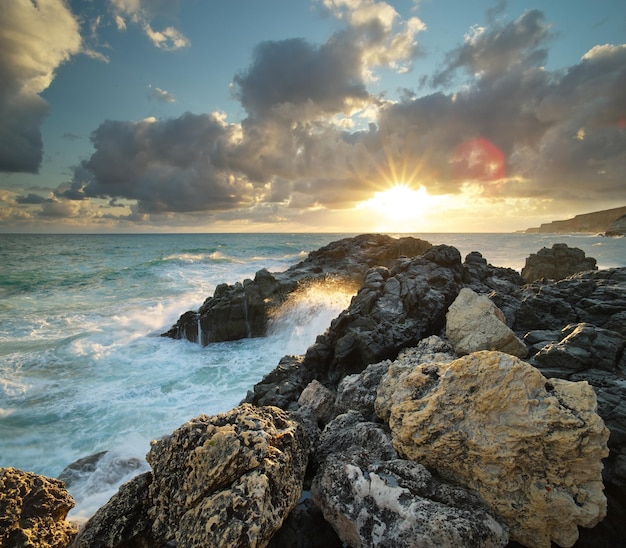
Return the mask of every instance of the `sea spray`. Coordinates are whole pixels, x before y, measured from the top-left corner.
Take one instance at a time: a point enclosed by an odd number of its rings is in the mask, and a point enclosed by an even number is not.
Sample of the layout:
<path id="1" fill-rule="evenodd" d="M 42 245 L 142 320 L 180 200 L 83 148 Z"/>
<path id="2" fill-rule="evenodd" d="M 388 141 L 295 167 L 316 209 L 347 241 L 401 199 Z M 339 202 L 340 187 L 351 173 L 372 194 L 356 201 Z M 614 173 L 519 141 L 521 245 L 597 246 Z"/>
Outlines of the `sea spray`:
<path id="1" fill-rule="evenodd" d="M 307 347 L 314 342 L 316 336 L 323 333 L 330 326 L 330 322 L 343 310 L 347 308 L 352 297 L 356 294 L 358 287 L 355 283 L 335 278 L 328 278 L 303 284 L 287 298 L 285 302 L 278 309 L 271 311 L 268 329 L 269 334 L 285 341 L 285 354 L 295 354 L 304 353 Z"/>
<path id="2" fill-rule="evenodd" d="M 142 416 L 154 415 L 154 407 L 159 401 L 168 400 L 168 396 L 185 398 L 184 408 L 189 408 L 190 400 L 198 399 L 198 413 L 217 413 L 237 405 L 248 390 L 276 365 L 283 355 L 304 353 L 319 334 L 324 332 L 334 318 L 347 307 L 358 287 L 353 284 L 330 278 L 326 280 L 304 284 L 288 298 L 282 306 L 272 312 L 268 337 L 210 344 L 207 348 L 185 341 L 150 338 L 182 353 L 180 357 L 171 356 L 172 363 L 180 363 L 191 356 L 204 357 L 204 367 L 200 367 L 193 373 L 180 370 L 171 375 L 161 374 L 160 395 L 150 388 L 137 386 L 142 380 L 137 379 L 134 383 L 137 389 L 137 402 L 127 402 L 123 387 L 112 388 L 115 384 L 111 378 L 111 391 L 105 396 L 115 402 L 117 389 L 121 391 L 119 405 L 127 408 L 122 412 L 127 416 L 134 412 L 128 406 L 134 406 L 138 422 Z M 120 441 L 95 463 L 92 471 L 77 475 L 68 489 L 78 504 L 69 517 L 79 522 L 85 520 L 112 496 L 120 484 L 149 469 L 144 457 L 148 447 L 147 439 L 139 439 L 131 429 L 120 433 Z M 162 417 L 163 423 L 169 425 L 163 435 L 180 426 Z M 146 391 L 154 393 L 154 402 L 144 401 Z M 163 403 L 164 409 L 176 408 L 175 403 Z M 131 356 L 129 362 L 141 363 L 139 356 Z M 119 424 L 124 419 L 111 416 L 108 418 Z M 205 406 L 200 405 L 203 399 L 208 399 Z M 194 367 L 193 363 L 188 363 L 187 367 Z"/>

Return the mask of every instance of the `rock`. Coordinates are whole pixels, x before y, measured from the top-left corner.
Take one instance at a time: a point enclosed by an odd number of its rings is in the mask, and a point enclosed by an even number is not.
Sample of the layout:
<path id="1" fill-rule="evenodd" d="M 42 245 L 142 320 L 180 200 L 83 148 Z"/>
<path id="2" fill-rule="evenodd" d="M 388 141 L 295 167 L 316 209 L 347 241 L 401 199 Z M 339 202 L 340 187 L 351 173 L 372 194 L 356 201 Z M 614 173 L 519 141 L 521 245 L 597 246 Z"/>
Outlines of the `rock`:
<path id="1" fill-rule="evenodd" d="M 480 294 L 484 294 L 493 291 L 508 293 L 514 291 L 526 282 L 518 272 L 511 268 L 495 267 L 487 263 L 480 252 L 474 251 L 465 256 L 464 267 L 465 273 L 464 277 L 465 285 Z"/>
<path id="2" fill-rule="evenodd" d="M 463 288 L 448 310 L 446 317 L 446 335 L 458 355 L 464 355 L 481 350 L 498 350 L 522 358 L 529 354 L 526 346 L 506 324 L 503 313 L 486 297 L 480 296 L 468 288 Z"/>
<path id="3" fill-rule="evenodd" d="M 92 474 L 96 469 L 100 461 L 107 453 L 107 451 L 103 451 L 85 457 L 78 460 L 65 467 L 57 478 L 63 481 L 66 487 L 70 487 L 73 483 L 82 479 L 87 475 Z"/>
<path id="4" fill-rule="evenodd" d="M 304 430 L 283 411 L 270 407 L 258 408 L 245 404 L 225 413 L 211 417 L 201 416 L 186 423 L 169 436 L 154 443 L 146 458 L 153 468 L 153 480 L 148 490 L 152 503 L 149 513 L 153 523 L 152 534 L 157 541 L 163 543 L 174 539 L 180 546 L 265 546 L 299 500 L 308 457 L 308 443 Z"/>
<path id="5" fill-rule="evenodd" d="M 566 326 L 563 330 L 555 332 L 557 336 L 554 340 L 536 344 L 541 347 L 531 359 L 531 363 L 540 369 L 544 375 L 575 381 L 587 381 L 594 389 L 598 402 L 598 412 L 611 432 L 608 444 L 611 453 L 604 461 L 604 469 L 603 474 L 609 510 L 606 518 L 585 537 L 585 546 L 610 546 L 626 537 L 626 523 L 624 519 L 626 507 L 626 386 L 624 379 L 626 372 L 626 353 L 624 337 L 619 333 L 582 323 Z M 590 538 L 601 539 L 603 543 L 590 545 Z"/>
<path id="6" fill-rule="evenodd" d="M 260 406 L 272 405 L 285 410 L 296 410 L 298 397 L 304 389 L 315 377 L 315 373 L 306 367 L 303 356 L 284 356 L 276 367 L 253 387 L 253 391 L 249 391 L 244 402 Z"/>
<path id="7" fill-rule="evenodd" d="M 267 548 L 340 548 L 344 546 L 332 527 L 325 519 L 321 511 L 313 502 L 311 498 L 304 498 L 294 509 L 290 514 L 279 531 L 270 541 Z"/>
<path id="8" fill-rule="evenodd" d="M 99 510 L 86 525 L 79 538 L 81 547 L 163 546 L 170 542 L 183 546 L 265 546 L 300 499 L 310 444 L 304 429 L 284 412 L 274 407 L 257 408 L 244 404 L 228 412 L 210 417 L 202 415 L 184 424 L 169 436 L 153 443 L 146 458 L 154 470 L 125 483 L 110 502 Z"/>
<path id="9" fill-rule="evenodd" d="M 423 338 L 440 332 L 443 328 L 447 309 L 459 292 L 462 282 L 462 270 L 459 251 L 449 246 L 435 246 L 418 258 L 399 260 L 394 269 L 377 268 L 369 271 L 359 292 L 353 299 L 349 308 L 333 321 L 327 333 L 317 338 L 316 342 L 306 351 L 305 364 L 334 385 L 346 375 L 361 372 L 367 365 L 386 359 L 394 359 L 401 349 L 415 345 Z"/>
<path id="10" fill-rule="evenodd" d="M 189 311 L 180 316 L 178 321 L 164 336 L 207 344 L 213 342 L 235 340 L 243 338 L 265 336 L 271 311 L 283 304 L 288 295 L 304 284 L 316 281 L 322 283 L 326 280 L 332 283 L 338 278 L 353 285 L 355 293 L 369 267 L 390 266 L 401 256 L 419 256 L 431 247 L 430 243 L 413 237 L 395 238 L 380 234 L 366 234 L 337 241 L 310 253 L 306 259 L 282 273 L 271 273 L 265 269 L 258 271 L 253 279 L 232 285 L 222 284 L 217 287 L 213 296 L 206 299 L 198 311 Z"/>
<path id="11" fill-rule="evenodd" d="M 520 299 L 512 326 L 514 331 L 523 335 L 532 330 L 559 330 L 569 324 L 588 323 L 599 327 L 616 331 L 626 336 L 626 324 L 623 320 L 626 316 L 626 268 L 615 268 L 604 270 L 581 273 L 560 281 L 548 283 L 536 282 L 524 287 L 520 293 Z"/>
<path id="12" fill-rule="evenodd" d="M 152 521 L 148 515 L 150 500 L 148 495 L 149 487 L 152 481 L 152 474 L 148 472 L 135 477 L 122 485 L 114 496 L 92 516 L 81 530 L 76 538 L 72 548 L 110 548 L 127 546 L 134 548 L 149 548 L 159 545 L 152 535 Z"/>
<path id="13" fill-rule="evenodd" d="M 330 455 L 335 454 L 349 455 L 367 453 L 373 460 L 392 460 L 398 458 L 398 454 L 394 448 L 390 437 L 383 425 L 366 421 L 362 415 L 355 411 L 350 411 L 337 417 L 327 425 L 322 434 L 315 452 L 315 464 L 323 464 Z"/>
<path id="14" fill-rule="evenodd" d="M 587 258 L 583 250 L 576 248 L 571 248 L 563 243 L 555 243 L 550 250 L 544 247 L 535 254 L 531 254 L 527 259 L 521 273 L 522 277 L 530 282 L 544 278 L 556 280 L 564 279 L 576 273 L 592 270 L 597 270 L 596 261 L 594 258 Z"/>
<path id="15" fill-rule="evenodd" d="M 291 403 L 287 398 L 292 396 L 294 403 L 300 395 L 293 391 L 302 390 L 313 378 L 330 387 L 336 387 L 345 376 L 360 373 L 370 364 L 396 358 L 402 348 L 414 346 L 423 338 L 440 333 L 444 326 L 446 312 L 462 286 L 463 271 L 458 250 L 444 245 L 432 247 L 420 257 L 413 259 L 399 259 L 392 270 L 383 267 L 371 268 L 366 275 L 363 285 L 346 310 L 333 320 L 327 332 L 319 336 L 295 368 L 297 380 L 286 380 L 285 368 L 281 365 L 254 387 L 254 392 L 248 394 L 246 401 L 255 404 L 275 405 L 291 410 Z M 290 387 L 283 388 L 286 381 Z"/>
<path id="16" fill-rule="evenodd" d="M 573 372 L 588 369 L 599 369 L 612 372 L 617 370 L 623 357 L 626 344 L 625 338 L 616 332 L 596 327 L 590 324 L 582 323 L 568 325 L 561 332 L 561 336 L 557 342 L 550 342 L 541 348 L 532 358 L 531 363 L 540 369 L 554 371 L 559 377 L 558 370 Z M 626 370 L 626 360 L 622 369 Z"/>
<path id="17" fill-rule="evenodd" d="M 381 425 L 367 422 L 355 411 L 340 416 L 327 425 L 322 435 L 316 457 L 320 464 L 320 469 L 314 479 L 311 495 L 341 539 L 353 548 L 364 546 L 430 546 L 437 545 L 453 547 L 468 546 L 505 546 L 508 541 L 507 529 L 488 512 L 485 505 L 476 495 L 458 487 L 453 487 L 437 480 L 420 464 L 399 460 L 388 435 Z"/>
<path id="18" fill-rule="evenodd" d="M 362 373 L 345 376 L 338 386 L 335 407 L 338 413 L 345 413 L 351 410 L 357 411 L 368 421 L 376 421 L 377 419 L 374 409 L 374 404 L 376 397 L 376 392 L 381 379 L 386 372 L 391 362 L 389 359 L 375 364 L 370 364 Z"/>
<path id="19" fill-rule="evenodd" d="M 383 416 L 388 416 L 395 448 L 407 458 L 419 462 L 449 480 L 476 491 L 510 528 L 511 538 L 527 546 L 549 548 L 551 540 L 564 547 L 572 546 L 578 537 L 578 526 L 592 527 L 604 518 L 606 511 L 606 499 L 602 491 L 602 458 L 607 456 L 608 430 L 596 412 L 596 397 L 592 388 L 585 382 L 574 383 L 558 379 L 547 380 L 538 370 L 515 357 L 500 352 L 480 351 L 447 363 L 426 364 L 393 376 L 393 365 L 382 381 L 376 405 Z"/>
<path id="20" fill-rule="evenodd" d="M 26 472 L 13 468 L 0 468 L 0 546 L 6 547 L 41 548 L 64 548 L 70 545 L 77 532 L 75 526 L 66 520 L 67 514 L 74 505 L 74 501 L 67 491 L 63 482 L 57 479 L 49 478 L 30 472 Z"/>
<path id="21" fill-rule="evenodd" d="M 614 237 L 622 236 L 626 235 L 626 213 L 612 223 L 606 230 L 604 235 Z"/>
<path id="22" fill-rule="evenodd" d="M 313 380 L 302 392 L 298 400 L 298 406 L 303 407 L 307 406 L 312 409 L 319 424 L 324 425 L 334 418 L 336 414 L 335 405 L 335 401 L 336 395 L 327 388 L 322 385 L 319 381 Z"/>

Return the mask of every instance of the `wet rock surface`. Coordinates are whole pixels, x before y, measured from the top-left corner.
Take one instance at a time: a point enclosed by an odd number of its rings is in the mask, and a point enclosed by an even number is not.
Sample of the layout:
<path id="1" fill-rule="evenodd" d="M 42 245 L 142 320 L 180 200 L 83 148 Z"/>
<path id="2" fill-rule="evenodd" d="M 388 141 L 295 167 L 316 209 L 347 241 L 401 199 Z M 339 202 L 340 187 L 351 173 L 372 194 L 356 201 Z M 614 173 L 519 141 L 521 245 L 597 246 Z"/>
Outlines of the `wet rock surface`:
<path id="1" fill-rule="evenodd" d="M 316 455 L 320 462 L 319 470 L 313 482 L 312 491 L 313 499 L 342 540 L 349 546 L 444 546 L 452 548 L 466 546 L 505 546 L 509 538 L 507 528 L 492 515 L 477 495 L 460 487 L 447 484 L 437 479 L 421 464 L 399 459 L 385 430 L 381 425 L 366 422 L 356 411 L 340 416 L 328 425 L 322 434 Z"/>
<path id="2" fill-rule="evenodd" d="M 329 244 L 286 273 L 259 272 L 254 280 L 219 288 L 214 316 L 201 326 L 205 345 L 211 320 L 231 325 L 224 337 L 263 335 L 268 311 L 313 275 L 323 280 L 329 270 L 360 279 L 361 287 L 349 306 L 302 356 L 287 356 L 246 396 L 247 403 L 216 417 L 197 417 L 154 445 L 147 458 L 154 470 L 131 480 L 95 515 L 77 539 L 76 546 L 295 546 L 307 548 L 343 546 L 415 546 L 417 538 L 425 546 L 502 546 L 514 537 L 512 545 L 545 546 L 550 538 L 562 545 L 586 547 L 620 546 L 626 536 L 626 371 L 624 341 L 626 334 L 626 268 L 583 272 L 558 281 L 542 279 L 529 284 L 514 270 L 491 266 L 478 252 L 469 253 L 462 264 L 457 249 L 436 245 L 417 252 L 410 240 L 392 244 L 393 251 L 382 251 L 390 240 L 366 235 Z M 488 313 L 525 343 L 526 361 L 501 352 L 472 352 L 462 359 L 446 337 L 448 312 L 458 295 L 471 289 L 483 303 L 487 297 L 499 310 Z M 552 431 L 540 431 L 524 444 L 529 455 L 508 459 L 528 466 L 524 474 L 497 459 L 513 453 L 529 429 L 554 424 Z M 518 481 L 513 491 L 527 503 L 516 519 L 506 515 L 512 503 L 493 498 L 500 485 Z M 193 340 L 198 336 L 198 311 L 189 311 L 178 335 Z M 481 485 L 466 484 L 449 467 L 458 463 L 470 469 Z M 596 398 L 598 414 L 610 430 L 608 458 L 598 439 L 607 437 L 592 409 Z M 487 372 L 474 388 L 459 381 L 473 368 Z M 88 473 L 93 463 L 88 459 L 67 475 Z M 474 432 L 493 443 L 482 449 L 466 431 Z M 418 435 L 398 434 L 424 424 L 434 428 Z M 397 440 L 426 440 L 419 451 Z M 603 514 L 603 495 L 608 501 L 607 518 L 588 530 Z M 254 312 L 256 298 L 265 302 Z M 471 430 L 459 426 L 474 420 Z M 468 367 L 453 366 L 460 360 Z"/>
<path id="3" fill-rule="evenodd" d="M 249 337 L 265 336 L 271 311 L 281 305 L 301 284 L 316 281 L 341 279 L 353 284 L 356 292 L 368 269 L 375 266 L 390 266 L 398 257 L 420 255 L 432 246 L 429 242 L 412 237 L 394 238 L 379 234 L 368 234 L 339 240 L 310 253 L 305 260 L 280 273 L 272 273 L 264 269 L 258 271 L 253 279 L 232 285 L 222 284 L 217 287 L 213 296 L 208 298 L 198 311 L 189 311 L 183 314 L 175 325 L 163 335 L 179 339 L 185 339 L 205 345 L 212 342 L 236 340 Z"/>
<path id="4" fill-rule="evenodd" d="M 302 427 L 277 408 L 260 408 L 244 405 L 222 414 L 211 417 L 201 416 L 186 423 L 169 436 L 154 443 L 146 458 L 154 470 L 125 484 L 109 503 L 100 509 L 86 525 L 78 540 L 77 546 L 163 546 L 172 541 L 181 546 L 266 546 L 300 498 L 309 450 L 308 439 Z"/>

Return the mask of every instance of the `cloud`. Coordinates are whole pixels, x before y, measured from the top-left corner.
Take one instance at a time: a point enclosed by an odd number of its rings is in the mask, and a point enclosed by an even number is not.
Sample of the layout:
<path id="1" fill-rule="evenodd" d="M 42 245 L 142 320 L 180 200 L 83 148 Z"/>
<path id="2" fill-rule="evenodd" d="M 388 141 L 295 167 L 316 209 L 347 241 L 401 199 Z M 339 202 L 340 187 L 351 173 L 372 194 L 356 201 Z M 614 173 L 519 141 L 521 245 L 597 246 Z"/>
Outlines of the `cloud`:
<path id="1" fill-rule="evenodd" d="M 17 204 L 36 204 L 36 205 L 44 203 L 47 199 L 39 195 L 30 192 L 27 196 L 17 196 L 15 200 Z"/>
<path id="2" fill-rule="evenodd" d="M 124 32 L 127 28 L 127 20 L 140 27 L 155 47 L 168 51 L 173 51 L 190 46 L 190 41 L 182 32 L 173 26 L 166 26 L 160 30 L 154 28 L 153 20 L 162 18 L 171 19 L 178 10 L 179 1 L 175 0 L 109 0 L 112 8 L 114 21 L 118 30 Z"/>
<path id="3" fill-rule="evenodd" d="M 138 122 L 106 121 L 91 135 L 95 153 L 75 170 L 74 179 L 67 188 L 59 190 L 60 195 L 69 198 L 100 197 L 137 199 L 140 213 L 205 211 L 238 207 L 252 204 L 247 180 L 219 166 L 222 149 L 227 146 L 233 130 L 217 115 L 196 115 L 188 113 L 178 118 L 161 122 L 151 118 Z"/>
<path id="4" fill-rule="evenodd" d="M 447 82 L 459 70 L 471 76 L 459 91 L 447 95 L 440 92 L 420 98 L 409 98 L 384 110 L 379 120 L 381 134 L 391 163 L 413 165 L 424 181 L 429 181 L 429 188 L 441 192 L 459 193 L 468 184 L 475 184 L 484 195 L 578 201 L 581 207 L 593 200 L 622 202 L 626 191 L 623 175 L 626 165 L 626 99 L 623 92 L 626 81 L 626 46 L 596 46 L 576 64 L 562 73 L 549 73 L 542 66 L 545 56 L 544 46 L 551 36 L 540 12 L 528 12 L 515 21 L 481 30 L 468 38 L 462 46 L 447 56 L 447 64 L 434 80 Z M 487 181 L 488 168 L 496 168 L 493 158 L 477 148 L 463 159 L 458 151 L 480 142 L 492 144 L 502 155 L 504 172 L 496 169 L 500 176 Z M 481 154 L 485 165 L 480 169 L 470 166 L 471 161 L 480 161 Z"/>
<path id="5" fill-rule="evenodd" d="M 626 95 L 626 45 L 599 45 L 588 52 L 576 65 L 552 74 L 543 67 L 552 32 L 542 13 L 532 10 L 511 21 L 495 20 L 495 9 L 487 26 L 470 30 L 463 43 L 445 57 L 441 70 L 426 79 L 443 87 L 426 96 L 409 90 L 395 103 L 369 93 L 370 77 L 378 66 L 398 67 L 416 54 L 414 44 L 386 55 L 376 53 L 408 30 L 389 5 L 365 0 L 326 0 L 325 6 L 346 25 L 319 46 L 300 39 L 260 43 L 248 68 L 234 75 L 233 92 L 248 114 L 240 123 L 228 123 L 222 114 L 187 114 L 168 120 L 106 121 L 91 135 L 95 152 L 76 169 L 73 180 L 57 189 L 56 198 L 83 202 L 90 198 L 132 201 L 130 221 L 143 223 L 179 212 L 223 221 L 246 218 L 279 221 L 289 218 L 309 219 L 307 212 L 347 209 L 396 181 L 426 187 L 430 195 L 445 194 L 519 204 L 577 201 L 580 209 L 593 200 L 622 202 L 626 191 Z M 367 109 L 373 120 L 365 130 L 345 121 Z"/>
<path id="6" fill-rule="evenodd" d="M 0 28 L 0 120 L 0 171 L 37 173 L 42 160 L 43 148 L 40 126 L 48 111 L 48 104 L 38 95 L 52 83 L 56 69 L 73 55 L 81 51 L 81 40 L 78 23 L 63 0 L 48 0 L 37 2 L 16 0 L 8 2 L 0 2 L 0 19 L 4 22 Z"/>
<path id="7" fill-rule="evenodd" d="M 154 87 L 151 85 L 147 85 L 147 95 L 149 99 L 154 99 L 159 102 L 168 103 L 177 103 L 176 98 L 170 93 L 158 87 Z"/>
<path id="8" fill-rule="evenodd" d="M 237 74 L 234 79 L 235 89 L 234 94 L 251 116 L 260 117 L 277 114 L 280 107 L 284 116 L 289 109 L 289 118 L 315 117 L 322 113 L 331 114 L 339 112 L 349 113 L 368 102 L 369 95 L 360 76 L 361 64 L 358 53 L 353 44 L 345 44 L 345 48 L 333 40 L 318 48 L 301 39 L 297 38 L 278 42 L 266 42 L 259 44 L 255 50 L 253 62 L 247 71 Z"/>
<path id="9" fill-rule="evenodd" d="M 318 46 L 299 38 L 263 42 L 256 47 L 251 65 L 247 69 L 236 74 L 232 87 L 234 96 L 239 100 L 251 117 L 278 116 L 294 120 L 310 120 L 317 117 L 338 114 L 350 115 L 369 106 L 375 100 L 367 90 L 367 83 L 375 79 L 375 70 L 380 67 L 391 68 L 401 71 L 409 70 L 410 63 L 417 53 L 416 35 L 426 27 L 417 17 L 402 22 L 397 12 L 388 3 L 369 0 L 324 0 L 323 5 L 329 13 L 346 23 L 346 27 L 335 33 L 324 43 Z"/>
<path id="10" fill-rule="evenodd" d="M 550 36 L 549 26 L 545 22 L 544 14 L 537 9 L 525 13 L 517 19 L 502 26 L 494 22 L 494 27 L 488 28 L 477 26 L 472 27 L 466 37 L 463 45 L 447 54 L 444 68 L 434 75 L 432 82 L 434 87 L 449 84 L 453 74 L 461 68 L 472 77 L 488 78 L 492 75 L 496 77 L 501 76 L 504 72 L 519 70 L 520 67 L 540 67 L 547 57 L 547 49 L 541 47 Z"/>

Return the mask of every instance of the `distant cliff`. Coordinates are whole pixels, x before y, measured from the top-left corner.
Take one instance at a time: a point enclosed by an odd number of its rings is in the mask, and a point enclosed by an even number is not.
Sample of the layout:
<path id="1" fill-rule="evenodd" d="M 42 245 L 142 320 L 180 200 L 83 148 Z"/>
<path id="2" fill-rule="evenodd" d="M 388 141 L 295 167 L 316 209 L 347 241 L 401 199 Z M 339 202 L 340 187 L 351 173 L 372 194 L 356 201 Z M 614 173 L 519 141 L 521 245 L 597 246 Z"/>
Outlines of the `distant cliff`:
<path id="1" fill-rule="evenodd" d="M 590 233 L 602 233 L 608 235 L 624 235 L 626 232 L 626 205 L 622 207 L 596 212 L 578 215 L 571 219 L 554 221 L 550 223 L 545 223 L 536 228 L 530 228 L 525 231 L 527 233 L 575 233 L 579 232 Z"/>

